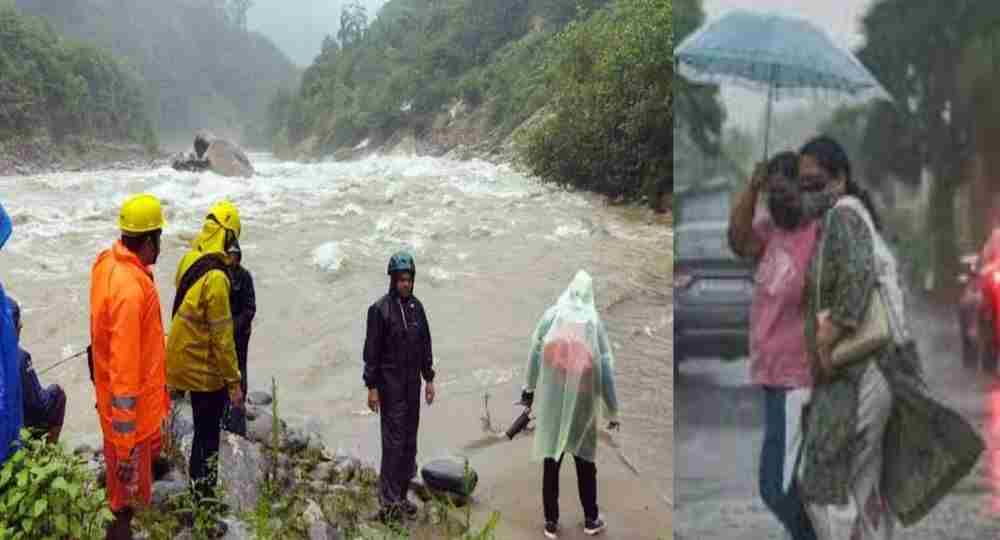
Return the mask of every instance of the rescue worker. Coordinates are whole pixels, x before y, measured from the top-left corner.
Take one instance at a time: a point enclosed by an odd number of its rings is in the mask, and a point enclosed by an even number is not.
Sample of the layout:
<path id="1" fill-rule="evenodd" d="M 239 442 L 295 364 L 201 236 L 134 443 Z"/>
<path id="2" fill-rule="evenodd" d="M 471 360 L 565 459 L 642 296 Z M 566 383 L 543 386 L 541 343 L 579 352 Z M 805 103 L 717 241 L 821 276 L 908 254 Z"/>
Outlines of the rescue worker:
<path id="1" fill-rule="evenodd" d="M 618 407 L 614 375 L 614 360 L 606 330 L 597 312 L 592 280 L 589 274 L 581 269 L 557 302 L 544 313 L 534 332 L 525 386 L 522 392 L 521 403 L 529 408 L 533 407 L 536 388 L 539 394 L 533 455 L 535 459 L 544 461 L 543 478 L 544 536 L 550 539 L 557 539 L 559 531 L 559 472 L 565 452 L 573 455 L 576 467 L 580 499 L 585 514 L 584 533 L 593 537 L 608 528 L 600 515 L 597 500 L 596 455 L 598 418 L 603 407 L 609 430 L 619 430 Z"/>
<path id="2" fill-rule="evenodd" d="M 407 498 L 411 480 L 416 473 L 417 435 L 419 423 L 421 376 L 426 383 L 424 395 L 427 405 L 432 404 L 435 398 L 432 340 L 427 318 L 422 303 L 412 294 L 416 271 L 413 257 L 404 251 L 391 256 L 387 272 L 390 277 L 389 292 L 368 308 L 366 337 L 364 348 L 364 382 L 368 390 L 368 406 L 374 412 L 380 414 L 382 452 L 379 489 L 381 508 L 375 519 L 385 522 L 394 521 L 402 517 L 415 517 L 418 508 Z"/>
<path id="3" fill-rule="evenodd" d="M 252 276 L 248 270 L 242 265 L 242 252 L 237 240 L 227 251 L 232 259 L 231 275 L 232 287 L 230 298 L 231 309 L 234 322 L 234 336 L 239 368 L 241 375 L 241 389 L 245 401 L 248 390 L 247 359 L 253 319 L 256 311 L 255 294 Z M 241 435 L 245 437 L 247 432 L 246 418 L 241 409 L 229 407 L 227 411 L 226 430 Z"/>
<path id="4" fill-rule="evenodd" d="M 237 241 L 241 232 L 240 218 L 236 207 L 230 201 L 222 201 L 212 207 L 204 221 L 201 232 L 192 243 L 191 250 L 181 259 L 175 278 L 177 289 L 173 305 L 171 329 L 167 345 L 167 379 L 171 390 L 189 391 L 193 415 L 194 436 L 189 465 L 190 476 L 196 499 L 211 498 L 217 482 L 217 465 L 211 465 L 219 452 L 222 420 L 227 404 L 242 408 L 241 374 L 238 366 L 230 301 L 231 282 L 230 277 L 231 260 L 226 250 Z M 227 527 L 221 520 L 216 520 L 217 533 L 224 535 Z"/>
<path id="5" fill-rule="evenodd" d="M 161 429 L 171 405 L 166 389 L 164 335 L 159 297 L 150 267 L 156 263 L 161 250 L 161 236 L 165 223 L 160 203 L 153 195 L 141 194 L 127 198 L 122 207 L 119 218 L 120 240 L 99 255 L 92 268 L 90 296 L 90 329 L 97 408 L 104 440 L 104 455 L 107 468 L 107 492 L 115 520 L 108 528 L 107 539 L 131 539 L 131 522 L 136 505 L 147 505 L 151 502 L 152 464 L 162 447 Z"/>
<path id="6" fill-rule="evenodd" d="M 19 369 L 22 381 L 24 420 L 25 427 L 46 433 L 49 443 L 54 444 L 58 442 L 65 416 L 66 404 L 66 394 L 58 384 L 51 385 L 47 388 L 43 388 L 33 367 L 31 355 L 19 346 Z M 14 298 L 7 297 L 8 306 L 10 310 L 18 339 L 20 340 L 22 328 L 20 305 Z"/>
<path id="7" fill-rule="evenodd" d="M 2 284 L 0 282 L 0 466 L 4 463 L 9 456 L 13 454 L 23 422 L 22 388 L 18 366 L 18 339 Z M 12 234 L 12 221 L 0 203 L 0 250 Z"/>

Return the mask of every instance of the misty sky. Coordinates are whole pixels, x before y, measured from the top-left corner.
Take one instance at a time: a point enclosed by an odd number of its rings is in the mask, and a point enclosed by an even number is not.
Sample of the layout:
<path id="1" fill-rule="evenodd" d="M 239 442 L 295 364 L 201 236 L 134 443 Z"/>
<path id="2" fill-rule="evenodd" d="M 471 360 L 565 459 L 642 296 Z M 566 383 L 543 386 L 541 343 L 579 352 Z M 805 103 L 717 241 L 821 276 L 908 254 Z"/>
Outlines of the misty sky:
<path id="1" fill-rule="evenodd" d="M 324 38 L 328 34 L 336 35 L 342 6 L 350 0 L 254 0 L 254 4 L 248 15 L 248 25 L 250 29 L 259 31 L 271 38 L 281 50 L 287 54 L 293 62 L 301 67 L 307 67 L 319 52 Z M 371 20 L 386 0 L 360 0 L 367 9 Z"/>
<path id="2" fill-rule="evenodd" d="M 863 44 L 864 39 L 861 33 L 860 20 L 873 0 L 704 0 L 704 8 L 708 19 L 713 19 L 733 9 L 751 9 L 757 11 L 772 11 L 793 14 L 809 20 L 826 30 L 833 41 L 840 45 L 854 50 Z M 761 122 L 765 109 L 765 101 L 766 95 L 724 86 L 722 93 L 727 110 L 727 123 L 737 124 L 745 128 L 755 129 L 754 133 L 763 133 Z M 803 106 L 803 101 L 788 101 L 789 106 Z"/>

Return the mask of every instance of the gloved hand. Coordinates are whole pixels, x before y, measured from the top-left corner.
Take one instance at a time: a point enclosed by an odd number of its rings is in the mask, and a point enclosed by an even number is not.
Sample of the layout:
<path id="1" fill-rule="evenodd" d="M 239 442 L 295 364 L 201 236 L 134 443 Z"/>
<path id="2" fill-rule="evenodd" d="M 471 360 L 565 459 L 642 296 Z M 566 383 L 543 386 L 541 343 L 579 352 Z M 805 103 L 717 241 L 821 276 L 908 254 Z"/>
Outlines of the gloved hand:
<path id="1" fill-rule="evenodd" d="M 229 393 L 230 403 L 233 408 L 242 409 L 245 407 L 244 401 L 244 396 L 241 387 L 237 384 L 229 389 Z"/>
<path id="2" fill-rule="evenodd" d="M 172 419 L 170 414 L 168 414 L 161 423 L 160 433 L 161 435 L 161 439 L 160 456 L 168 456 L 172 448 L 173 439 L 172 424 Z"/>
<path id="3" fill-rule="evenodd" d="M 614 431 L 616 432 L 620 430 L 620 422 L 616 420 L 613 420 L 609 422 L 608 427 L 608 431 Z"/>
<path id="4" fill-rule="evenodd" d="M 136 448 L 132 448 L 129 457 L 118 461 L 116 470 L 116 474 L 119 481 L 124 485 L 129 498 L 137 496 L 138 492 L 138 457 Z"/>
<path id="5" fill-rule="evenodd" d="M 530 409 L 532 407 L 533 401 L 534 392 L 529 391 L 525 390 L 522 390 L 521 396 L 519 404 L 524 406 Z"/>

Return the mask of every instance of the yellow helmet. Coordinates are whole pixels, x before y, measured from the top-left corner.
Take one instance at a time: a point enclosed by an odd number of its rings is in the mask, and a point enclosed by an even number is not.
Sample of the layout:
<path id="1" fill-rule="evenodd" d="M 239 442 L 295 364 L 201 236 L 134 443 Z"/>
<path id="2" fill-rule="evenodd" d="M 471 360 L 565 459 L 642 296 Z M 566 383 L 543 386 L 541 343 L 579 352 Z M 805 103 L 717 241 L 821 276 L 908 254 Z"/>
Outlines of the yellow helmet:
<path id="1" fill-rule="evenodd" d="M 146 193 L 131 196 L 123 203 L 119 218 L 119 228 L 125 235 L 139 235 L 164 228 L 166 224 L 160 202 L 155 196 Z"/>
<path id="2" fill-rule="evenodd" d="M 238 238 L 240 237 L 241 227 L 239 213 L 235 205 L 226 199 L 215 204 L 209 211 L 209 217 L 214 217 L 216 222 L 225 229 L 232 232 Z"/>

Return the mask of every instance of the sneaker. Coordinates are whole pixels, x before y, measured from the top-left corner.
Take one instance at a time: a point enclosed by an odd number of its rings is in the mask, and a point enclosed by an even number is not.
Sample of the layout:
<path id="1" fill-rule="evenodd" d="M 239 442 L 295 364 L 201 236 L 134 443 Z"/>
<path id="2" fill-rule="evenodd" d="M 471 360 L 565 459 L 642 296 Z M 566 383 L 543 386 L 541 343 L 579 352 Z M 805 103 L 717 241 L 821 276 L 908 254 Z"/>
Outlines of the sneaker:
<path id="1" fill-rule="evenodd" d="M 607 524 L 599 517 L 594 520 L 586 520 L 584 526 L 584 532 L 586 535 L 593 536 L 597 535 L 607 529 Z"/>
<path id="2" fill-rule="evenodd" d="M 543 531 L 546 538 L 554 540 L 558 538 L 558 532 L 559 528 L 557 522 L 546 522 Z"/>

